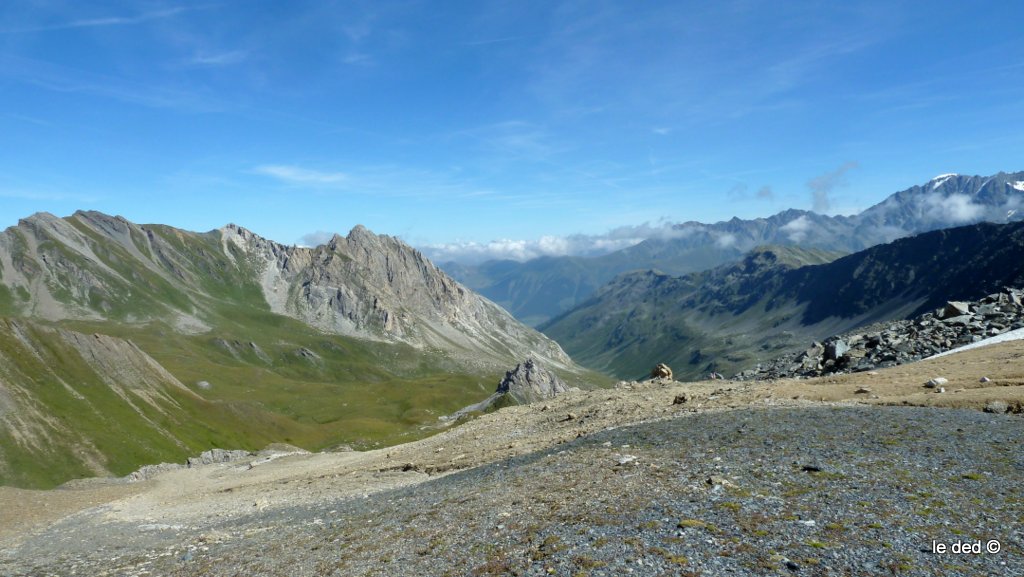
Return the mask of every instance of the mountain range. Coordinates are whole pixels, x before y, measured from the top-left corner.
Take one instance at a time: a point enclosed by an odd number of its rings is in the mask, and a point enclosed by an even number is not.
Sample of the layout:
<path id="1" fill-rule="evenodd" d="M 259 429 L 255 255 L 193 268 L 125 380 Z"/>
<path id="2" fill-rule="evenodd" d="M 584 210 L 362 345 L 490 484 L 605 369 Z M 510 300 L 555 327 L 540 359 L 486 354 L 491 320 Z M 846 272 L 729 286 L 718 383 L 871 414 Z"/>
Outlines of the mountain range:
<path id="1" fill-rule="evenodd" d="M 259 448 L 270 442 L 289 442 L 312 450 L 340 444 L 364 447 L 427 434 L 441 416 L 489 395 L 506 370 L 527 358 L 534 358 L 576 386 L 602 381 L 573 363 L 555 342 L 518 322 L 504 310 L 453 280 L 418 252 L 395 238 L 375 235 L 361 226 L 314 249 L 281 245 L 233 224 L 202 234 L 160 225 L 140 225 L 101 213 L 80 211 L 65 219 L 39 212 L 0 234 L 0 483 L 47 487 L 77 476 L 128 473 L 144 463 L 176 460 L 212 447 Z"/>
<path id="2" fill-rule="evenodd" d="M 651 238 L 629 248 L 597 257 L 544 257 L 524 262 L 506 260 L 490 261 L 475 266 L 447 263 L 440 265 L 459 281 L 505 308 L 525 323 L 537 326 L 585 301 L 600 287 L 620 273 L 636 270 L 656 269 L 674 276 L 699 271 L 740 259 L 748 251 L 762 245 L 797 246 L 849 253 L 914 234 L 980 222 L 1012 222 L 1024 219 L 1024 171 L 984 177 L 946 174 L 899 192 L 854 216 L 830 216 L 792 209 L 764 218 L 745 220 L 738 218 L 711 224 L 690 221 L 674 225 L 667 238 Z"/>
<path id="3" fill-rule="evenodd" d="M 875 322 L 910 317 L 944 304 L 948 300 L 978 298 L 1007 286 L 1024 286 L 1024 221 L 1001 225 L 986 223 L 929 232 L 883 244 L 834 260 L 830 253 L 791 247 L 759 247 L 740 261 L 706 271 L 675 276 L 652 270 L 621 274 L 578 307 L 540 326 L 541 330 L 559 342 L 578 362 L 629 380 L 643 376 L 658 362 L 671 364 L 676 378 L 695 379 L 712 371 L 730 374 L 833 335 Z"/>

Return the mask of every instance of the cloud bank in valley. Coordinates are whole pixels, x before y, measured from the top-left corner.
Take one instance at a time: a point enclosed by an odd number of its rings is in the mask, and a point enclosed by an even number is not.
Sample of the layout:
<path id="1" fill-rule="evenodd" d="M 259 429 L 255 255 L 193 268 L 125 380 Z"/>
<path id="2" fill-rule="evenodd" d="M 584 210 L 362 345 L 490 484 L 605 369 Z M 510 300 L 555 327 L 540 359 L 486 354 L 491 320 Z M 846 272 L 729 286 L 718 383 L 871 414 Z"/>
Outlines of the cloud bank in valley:
<path id="1" fill-rule="evenodd" d="M 805 240 L 811 227 L 811 223 L 808 219 L 806 215 L 802 215 L 780 227 L 780 231 L 784 233 L 791 242 L 799 243 Z"/>
<path id="2" fill-rule="evenodd" d="M 465 264 L 477 264 L 490 260 L 504 260 L 525 261 L 544 256 L 595 256 L 605 254 L 635 245 L 647 239 L 665 239 L 678 238 L 694 233 L 692 227 L 683 228 L 664 221 L 653 223 L 649 222 L 634 226 L 617 227 L 603 234 L 595 235 L 576 234 L 565 236 L 543 236 L 537 239 L 499 239 L 486 242 L 457 242 L 417 246 L 421 251 L 434 261 L 439 263 L 453 261 Z"/>

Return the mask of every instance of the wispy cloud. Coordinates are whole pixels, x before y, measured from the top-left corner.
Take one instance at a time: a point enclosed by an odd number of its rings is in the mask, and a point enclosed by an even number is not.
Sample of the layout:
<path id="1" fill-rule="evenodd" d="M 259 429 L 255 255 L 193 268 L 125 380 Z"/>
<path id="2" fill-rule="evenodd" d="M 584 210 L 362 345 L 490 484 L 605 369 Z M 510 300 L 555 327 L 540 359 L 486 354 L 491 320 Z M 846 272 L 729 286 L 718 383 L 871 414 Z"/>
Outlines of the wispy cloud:
<path id="1" fill-rule="evenodd" d="M 750 193 L 748 185 L 744 182 L 738 182 L 726 191 L 726 196 L 734 201 L 746 201 L 750 200 L 771 201 L 775 198 L 773 189 L 768 185 L 762 185 L 756 192 Z"/>
<path id="2" fill-rule="evenodd" d="M 364 53 L 353 52 L 347 55 L 343 60 L 343 63 L 354 66 L 371 66 L 375 64 L 375 61 L 373 57 Z"/>
<path id="3" fill-rule="evenodd" d="M 187 63 L 193 66 L 204 67 L 214 67 L 234 65 L 244 62 L 248 57 L 248 52 L 241 50 L 230 51 L 211 53 L 199 53 L 192 57 Z"/>
<path id="4" fill-rule="evenodd" d="M 520 39 L 522 37 L 516 36 L 510 36 L 506 37 L 481 40 L 465 42 L 461 45 L 468 46 L 482 46 L 512 42 Z"/>
<path id="5" fill-rule="evenodd" d="M 320 171 L 289 165 L 264 165 L 254 168 L 253 172 L 263 175 L 272 177 L 287 184 L 304 185 L 327 185 L 345 182 L 349 178 L 345 173 Z"/>
<path id="6" fill-rule="evenodd" d="M 94 28 L 118 26 L 131 26 L 174 17 L 187 11 L 199 9 L 203 7 L 175 7 L 167 9 L 149 12 L 132 16 L 113 16 L 90 18 L 85 18 L 44 25 L 0 30 L 3 34 L 44 32 L 84 28 Z"/>
<path id="7" fill-rule="evenodd" d="M 179 86 L 161 85 L 89 72 L 36 59 L 10 55 L 0 55 L 0 76 L 54 92 L 86 94 L 149 107 L 187 111 L 219 111 L 225 108 L 218 100 L 192 86 Z"/>
<path id="8" fill-rule="evenodd" d="M 14 199 L 36 201 L 70 201 L 80 203 L 93 203 L 97 201 L 97 197 L 86 195 L 72 193 L 48 191 L 42 191 L 15 189 L 6 189 L 0 188 L 0 198 Z"/>
<path id="9" fill-rule="evenodd" d="M 550 135 L 545 127 L 536 123 L 520 120 L 508 120 L 479 126 L 458 131 L 452 134 L 455 138 L 469 138 L 477 141 L 493 151 L 513 155 L 520 158 L 545 159 L 559 151 L 558 147 L 552 144 Z"/>
<path id="10" fill-rule="evenodd" d="M 489 202 L 501 201 L 510 204 L 522 199 L 517 194 L 499 193 L 487 187 L 476 184 L 472 179 L 461 176 L 457 170 L 450 171 L 422 169 L 393 165 L 354 166 L 344 171 L 312 168 L 290 164 L 267 164 L 251 168 L 246 172 L 272 178 L 286 185 L 307 187 L 315 193 L 325 195 L 340 194 L 370 196 L 377 198 L 397 198 L 444 201 L 473 200 L 485 199 Z"/>
<path id="11" fill-rule="evenodd" d="M 807 182 L 807 186 L 810 190 L 813 210 L 824 215 L 831 208 L 832 204 L 831 194 L 835 188 L 846 184 L 846 174 L 851 170 L 856 168 L 860 165 L 856 161 L 851 161 L 844 164 L 835 170 L 815 177 L 811 179 Z"/>
<path id="12" fill-rule="evenodd" d="M 313 247 L 325 244 L 335 235 L 335 233 L 319 230 L 314 232 L 303 235 L 299 240 L 299 246 L 309 247 Z"/>

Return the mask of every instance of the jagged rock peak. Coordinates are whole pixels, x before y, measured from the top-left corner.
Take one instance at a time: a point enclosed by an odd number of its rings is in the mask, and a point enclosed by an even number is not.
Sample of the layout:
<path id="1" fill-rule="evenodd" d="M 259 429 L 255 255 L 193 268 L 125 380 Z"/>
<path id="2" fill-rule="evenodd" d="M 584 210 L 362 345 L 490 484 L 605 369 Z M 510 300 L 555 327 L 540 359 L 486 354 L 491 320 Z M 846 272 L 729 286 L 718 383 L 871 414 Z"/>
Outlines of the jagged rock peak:
<path id="1" fill-rule="evenodd" d="M 356 224 L 350 231 L 347 238 L 371 237 L 376 238 L 377 236 L 368 229 L 362 224 Z"/>
<path id="2" fill-rule="evenodd" d="M 541 366 L 532 358 L 528 358 L 511 370 L 507 372 L 496 390 L 496 394 L 509 394 L 517 401 L 521 403 L 527 403 L 556 396 L 567 391 L 568 387 L 557 375 Z"/>

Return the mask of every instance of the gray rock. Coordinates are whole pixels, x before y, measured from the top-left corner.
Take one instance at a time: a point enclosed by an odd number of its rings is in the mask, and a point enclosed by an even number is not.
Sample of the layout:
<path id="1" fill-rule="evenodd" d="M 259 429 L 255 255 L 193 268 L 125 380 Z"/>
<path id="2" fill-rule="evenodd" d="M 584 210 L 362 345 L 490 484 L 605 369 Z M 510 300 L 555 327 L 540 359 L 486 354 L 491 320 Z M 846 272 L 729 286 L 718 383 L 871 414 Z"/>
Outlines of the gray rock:
<path id="1" fill-rule="evenodd" d="M 961 316 L 949 317 L 943 319 L 943 323 L 954 326 L 967 326 L 971 321 L 973 317 L 970 315 L 959 315 Z"/>
<path id="2" fill-rule="evenodd" d="M 1015 329 L 1024 327 L 1024 305 L 1015 304 L 1024 299 L 1024 291 L 1008 288 L 1001 292 L 988 295 L 976 302 L 953 301 L 942 308 L 912 320 L 900 320 L 874 325 L 869 329 L 861 328 L 857 332 L 829 338 L 822 343 L 815 342 L 807 349 L 799 353 L 760 363 L 757 367 L 740 372 L 732 378 L 739 380 L 749 380 L 819 376 L 837 373 L 861 372 L 918 361 L 959 346 L 968 344 Z"/>
<path id="3" fill-rule="evenodd" d="M 929 388 L 934 388 L 938 386 L 948 384 L 948 379 L 941 377 L 937 377 L 930 380 L 922 386 Z"/>
<path id="4" fill-rule="evenodd" d="M 190 468 L 205 465 L 230 462 L 245 459 L 254 455 L 255 453 L 243 450 L 228 450 L 216 448 L 211 450 L 203 452 L 199 456 L 187 458 L 187 466 Z"/>
<path id="5" fill-rule="evenodd" d="M 837 360 L 851 349 L 848 344 L 842 339 L 835 339 L 837 340 L 830 341 L 825 344 L 825 349 L 824 351 L 825 359 L 834 361 Z"/>
<path id="6" fill-rule="evenodd" d="M 967 302 L 957 301 L 949 301 L 942 311 L 940 318 L 945 319 L 952 317 L 969 314 L 970 310 L 970 306 Z"/>
<path id="7" fill-rule="evenodd" d="M 1002 414 L 1009 411 L 1009 405 L 1005 401 L 997 400 L 992 400 L 987 403 L 984 408 L 984 411 L 988 413 Z"/>
<path id="8" fill-rule="evenodd" d="M 508 372 L 499 384 L 496 393 L 509 395 L 519 403 L 528 403 L 543 399 L 551 398 L 568 390 L 567 385 L 554 373 L 542 367 L 534 360 L 530 358 Z"/>

